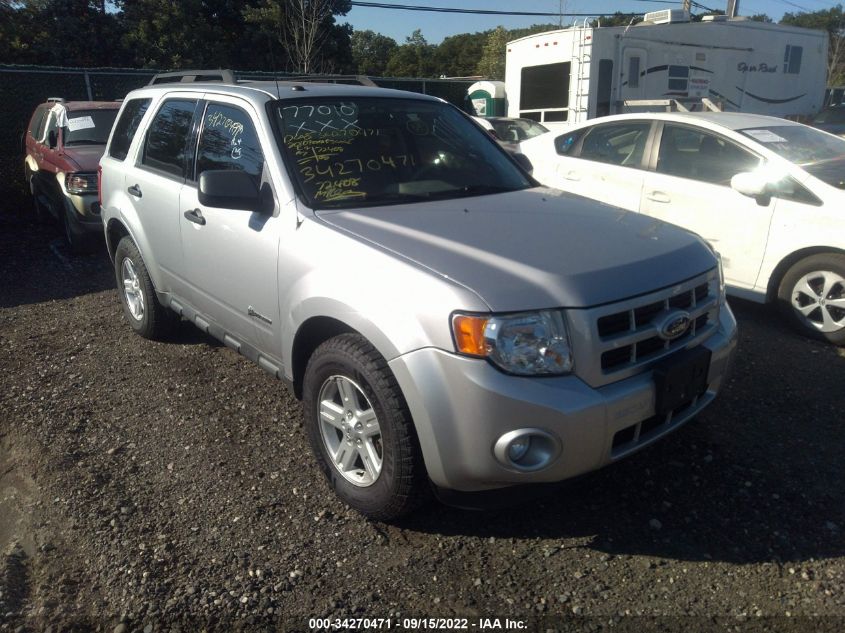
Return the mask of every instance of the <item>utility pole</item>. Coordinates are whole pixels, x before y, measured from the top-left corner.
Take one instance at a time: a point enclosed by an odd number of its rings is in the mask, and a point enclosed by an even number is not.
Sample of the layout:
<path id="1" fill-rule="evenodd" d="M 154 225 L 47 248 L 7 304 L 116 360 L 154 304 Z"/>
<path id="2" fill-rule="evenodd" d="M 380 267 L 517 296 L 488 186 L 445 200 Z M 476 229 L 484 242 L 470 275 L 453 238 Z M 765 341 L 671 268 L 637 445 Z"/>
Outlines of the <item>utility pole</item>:
<path id="1" fill-rule="evenodd" d="M 691 0 L 683 0 L 683 11 L 690 13 L 691 11 Z"/>
<path id="2" fill-rule="evenodd" d="M 739 9 L 739 0 L 728 0 L 727 4 L 727 8 L 726 15 L 731 18 L 737 16 Z"/>

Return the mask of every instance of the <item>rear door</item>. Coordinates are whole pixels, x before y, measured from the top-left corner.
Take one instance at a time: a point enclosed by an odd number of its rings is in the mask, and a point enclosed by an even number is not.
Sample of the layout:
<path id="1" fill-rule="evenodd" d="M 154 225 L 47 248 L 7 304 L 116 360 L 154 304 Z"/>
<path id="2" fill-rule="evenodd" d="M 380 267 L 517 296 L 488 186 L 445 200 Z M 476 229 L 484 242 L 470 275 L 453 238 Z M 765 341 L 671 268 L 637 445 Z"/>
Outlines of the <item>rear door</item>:
<path id="1" fill-rule="evenodd" d="M 273 193 L 262 146 L 267 147 L 270 140 L 256 113 L 248 103 L 230 97 L 216 96 L 205 105 L 201 121 L 194 173 L 182 191 L 179 217 L 190 301 L 199 312 L 212 319 L 230 335 L 264 349 L 279 326 L 279 312 L 277 266 L 279 242 L 279 219 L 274 212 L 276 205 L 270 202 L 265 213 L 200 205 L 198 197 L 199 174 L 207 170 L 237 170 L 247 172 L 270 199 Z"/>
<path id="2" fill-rule="evenodd" d="M 746 148 L 710 130 L 681 124 L 664 123 L 656 147 L 655 171 L 647 173 L 642 193 L 641 212 L 691 230 L 702 236 L 722 255 L 726 280 L 730 285 L 742 288 L 753 288 L 763 259 L 774 205 L 772 201 L 759 202 L 732 189 L 729 182 L 736 173 L 754 171 L 761 163 L 761 158 Z"/>
<path id="3" fill-rule="evenodd" d="M 181 228 L 179 198 L 185 183 L 189 160 L 193 153 L 193 136 L 195 112 L 199 105 L 199 97 L 181 93 L 177 96 L 166 97 L 159 105 L 147 128 L 134 168 L 128 172 L 124 182 L 125 191 L 143 228 L 143 238 L 148 243 L 142 252 L 151 253 L 151 261 L 146 264 L 159 270 L 163 286 L 156 289 L 182 295 L 185 291 L 182 273 L 184 267 L 180 232 Z"/>
<path id="4" fill-rule="evenodd" d="M 626 120 L 596 125 L 580 133 L 571 133 L 557 138 L 555 143 L 558 156 L 551 182 L 546 183 L 561 189 L 591 198 L 632 211 L 638 210 L 644 174 L 644 169 L 652 124 L 647 120 Z"/>

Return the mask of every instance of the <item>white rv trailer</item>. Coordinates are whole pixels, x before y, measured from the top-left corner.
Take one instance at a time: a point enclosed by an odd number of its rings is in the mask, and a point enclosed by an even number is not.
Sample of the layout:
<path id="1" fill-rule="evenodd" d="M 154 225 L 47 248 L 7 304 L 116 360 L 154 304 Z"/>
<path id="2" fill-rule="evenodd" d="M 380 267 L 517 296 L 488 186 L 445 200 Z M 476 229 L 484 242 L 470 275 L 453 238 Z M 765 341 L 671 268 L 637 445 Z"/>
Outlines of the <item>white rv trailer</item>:
<path id="1" fill-rule="evenodd" d="M 702 22 L 690 22 L 687 11 L 669 10 L 646 14 L 646 21 L 633 26 L 591 28 L 586 25 L 532 35 L 507 43 L 506 86 L 508 116 L 530 118 L 555 127 L 609 114 L 641 110 L 632 101 L 675 99 L 682 103 L 707 98 L 721 105 L 722 109 L 780 116 L 810 116 L 822 107 L 825 95 L 828 38 L 826 32 L 722 16 L 706 16 Z"/>

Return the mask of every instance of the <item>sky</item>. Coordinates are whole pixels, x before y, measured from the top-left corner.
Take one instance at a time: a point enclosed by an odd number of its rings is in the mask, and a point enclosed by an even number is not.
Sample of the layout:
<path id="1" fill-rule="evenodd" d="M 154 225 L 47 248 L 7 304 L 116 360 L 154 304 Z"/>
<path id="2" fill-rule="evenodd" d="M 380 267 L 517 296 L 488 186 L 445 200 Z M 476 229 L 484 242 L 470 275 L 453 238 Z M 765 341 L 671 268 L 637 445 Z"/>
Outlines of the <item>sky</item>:
<path id="1" fill-rule="evenodd" d="M 363 7 L 353 7 L 348 15 L 338 21 L 348 22 L 357 30 L 372 30 L 391 37 L 401 44 L 418 27 L 429 43 L 436 44 L 449 35 L 489 30 L 501 25 L 509 29 L 524 27 L 539 23 L 557 22 L 558 18 L 450 14 Z M 581 13 L 598 14 L 618 11 L 639 13 L 670 8 L 681 8 L 682 2 L 668 4 L 660 0 L 434 0 L 378 0 L 382 3 L 512 11 Z M 818 11 L 837 6 L 837 2 L 830 0 L 739 0 L 739 15 L 766 14 L 777 21 L 786 12 Z M 696 0 L 708 8 L 726 10 L 726 0 Z M 564 17 L 563 24 L 568 25 L 585 17 Z"/>

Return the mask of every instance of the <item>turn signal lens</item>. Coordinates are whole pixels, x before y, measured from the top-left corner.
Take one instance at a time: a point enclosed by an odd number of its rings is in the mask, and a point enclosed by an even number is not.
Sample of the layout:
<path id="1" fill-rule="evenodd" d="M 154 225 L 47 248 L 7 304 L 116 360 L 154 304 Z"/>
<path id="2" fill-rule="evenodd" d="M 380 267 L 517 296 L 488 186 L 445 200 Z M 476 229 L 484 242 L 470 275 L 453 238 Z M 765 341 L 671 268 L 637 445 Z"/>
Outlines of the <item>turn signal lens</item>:
<path id="1" fill-rule="evenodd" d="M 461 353 L 476 356 L 487 356 L 487 351 L 484 338 L 485 330 L 489 317 L 466 315 L 455 315 L 453 318 L 453 329 L 457 350 Z"/>

